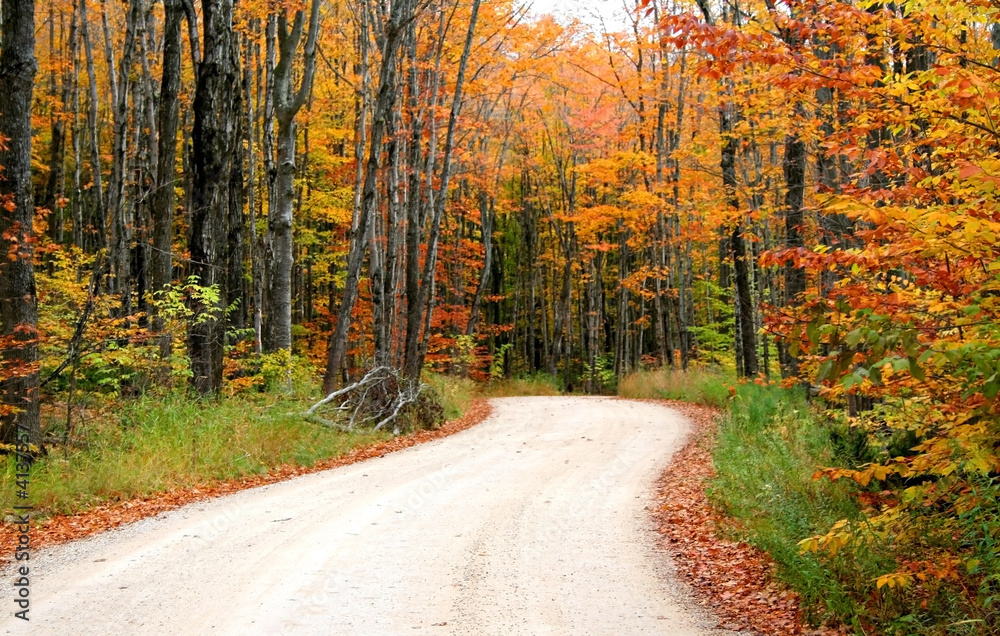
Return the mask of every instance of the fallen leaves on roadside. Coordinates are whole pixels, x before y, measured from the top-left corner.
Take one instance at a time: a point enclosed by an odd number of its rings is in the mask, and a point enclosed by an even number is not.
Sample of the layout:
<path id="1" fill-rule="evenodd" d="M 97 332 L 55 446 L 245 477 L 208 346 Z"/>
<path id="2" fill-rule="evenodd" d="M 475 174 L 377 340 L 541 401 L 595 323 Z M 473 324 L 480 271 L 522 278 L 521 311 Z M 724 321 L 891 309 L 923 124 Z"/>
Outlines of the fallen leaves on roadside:
<path id="1" fill-rule="evenodd" d="M 72 515 L 58 514 L 44 519 L 33 525 L 30 535 L 32 549 L 79 539 L 132 522 L 157 515 L 190 503 L 234 493 L 242 490 L 286 480 L 297 476 L 347 465 L 377 457 L 457 433 L 485 420 L 493 409 L 486 400 L 478 399 L 473 402 L 461 418 L 447 422 L 436 430 L 422 430 L 356 449 L 345 455 L 318 462 L 310 467 L 286 464 L 274 468 L 266 474 L 248 476 L 231 480 L 197 484 L 141 498 L 106 503 Z M 3 523 L 0 527 L 0 564 L 12 560 L 19 533 L 14 523 Z"/>
<path id="2" fill-rule="evenodd" d="M 765 553 L 749 545 L 718 538 L 717 533 L 721 519 L 708 500 L 705 491 L 705 481 L 713 475 L 711 449 L 714 443 L 718 411 L 708 407 L 668 400 L 649 400 L 679 411 L 691 421 L 694 430 L 687 445 L 672 457 L 670 467 L 657 483 L 657 506 L 654 514 L 662 545 L 672 556 L 678 576 L 692 587 L 698 600 L 718 616 L 724 629 L 750 631 L 764 635 L 781 635 L 835 636 L 844 632 L 828 627 L 816 629 L 804 626 L 797 594 L 778 585 L 772 577 L 772 563 Z"/>

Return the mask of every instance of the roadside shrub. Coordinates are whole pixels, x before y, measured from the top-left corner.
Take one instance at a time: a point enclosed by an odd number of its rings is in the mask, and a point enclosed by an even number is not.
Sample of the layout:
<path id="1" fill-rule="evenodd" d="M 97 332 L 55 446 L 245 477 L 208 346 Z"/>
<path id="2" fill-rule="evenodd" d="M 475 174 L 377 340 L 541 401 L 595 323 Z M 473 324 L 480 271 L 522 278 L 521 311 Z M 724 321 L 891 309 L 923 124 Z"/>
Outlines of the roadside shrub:
<path id="1" fill-rule="evenodd" d="M 912 442 L 882 424 L 878 410 L 866 418 L 851 418 L 822 411 L 807 403 L 801 391 L 748 384 L 740 385 L 721 420 L 714 456 L 715 475 L 709 486 L 709 497 L 733 521 L 724 531 L 767 552 L 776 562 L 776 577 L 800 594 L 807 617 L 814 622 L 832 620 L 852 627 L 856 634 L 890 634 L 894 636 L 966 636 L 996 634 L 1000 595 L 1000 480 L 995 475 L 971 480 L 969 490 L 954 495 L 965 503 L 954 518 L 944 508 L 924 507 L 907 512 L 920 518 L 882 522 L 871 511 L 887 510 L 898 496 L 918 496 L 922 490 L 945 487 L 935 480 L 893 484 L 895 476 L 878 474 L 870 480 L 826 479 L 823 474 L 869 470 Z"/>

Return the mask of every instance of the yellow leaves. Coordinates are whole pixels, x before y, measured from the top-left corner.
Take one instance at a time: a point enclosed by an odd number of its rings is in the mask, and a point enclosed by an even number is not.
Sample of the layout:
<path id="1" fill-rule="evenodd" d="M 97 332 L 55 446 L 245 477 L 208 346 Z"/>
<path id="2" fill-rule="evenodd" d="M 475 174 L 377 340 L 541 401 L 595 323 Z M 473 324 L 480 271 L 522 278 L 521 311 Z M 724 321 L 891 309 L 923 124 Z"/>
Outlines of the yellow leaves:
<path id="1" fill-rule="evenodd" d="M 981 447 L 976 449 L 971 453 L 966 465 L 984 475 L 987 475 L 993 471 L 999 463 L 996 455 Z"/>
<path id="2" fill-rule="evenodd" d="M 663 200 L 654 194 L 645 190 L 633 190 L 622 195 L 621 200 L 629 206 L 640 209 L 655 209 L 663 205 Z"/>
<path id="3" fill-rule="evenodd" d="M 895 572 L 893 573 L 884 575 L 877 577 L 876 582 L 877 589 L 881 589 L 884 587 L 888 589 L 898 588 L 902 588 L 906 587 L 912 583 L 914 579 L 913 575 L 903 572 Z"/>
<path id="4" fill-rule="evenodd" d="M 863 487 L 867 487 L 873 480 L 881 481 L 887 479 L 890 474 L 900 474 L 902 470 L 902 466 L 898 464 L 889 465 L 879 464 L 869 464 L 868 467 L 862 470 L 854 470 L 842 468 L 826 468 L 816 472 L 813 476 L 814 480 L 825 476 L 833 481 L 843 478 L 851 479 Z"/>
<path id="5" fill-rule="evenodd" d="M 826 535 L 817 535 L 803 540 L 798 543 L 801 553 L 814 553 L 825 552 L 832 556 L 836 555 L 838 551 L 848 545 L 854 537 L 849 520 L 839 520 Z"/>

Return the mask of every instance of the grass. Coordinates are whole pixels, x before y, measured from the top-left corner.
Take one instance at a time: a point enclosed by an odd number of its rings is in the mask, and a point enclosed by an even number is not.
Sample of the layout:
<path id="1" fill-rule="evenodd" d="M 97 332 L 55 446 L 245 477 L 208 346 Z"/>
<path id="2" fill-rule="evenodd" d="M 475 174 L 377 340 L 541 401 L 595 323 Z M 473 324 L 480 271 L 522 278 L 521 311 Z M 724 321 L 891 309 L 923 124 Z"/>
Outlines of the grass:
<path id="1" fill-rule="evenodd" d="M 721 532 L 765 551 L 775 563 L 775 577 L 800 595 L 805 619 L 815 624 L 826 622 L 841 623 L 857 635 L 930 636 L 976 636 L 996 633 L 996 608 L 1000 600 L 1000 524 L 996 523 L 1000 489 L 1000 478 L 986 476 L 974 484 L 976 504 L 954 520 L 931 508 L 920 508 L 907 520 L 913 531 L 890 536 L 870 525 L 860 502 L 885 497 L 887 484 L 875 481 L 864 489 L 851 480 L 813 479 L 813 475 L 823 466 L 856 468 L 878 459 L 879 442 L 867 428 L 807 402 L 801 389 L 784 389 L 752 383 L 736 384 L 732 377 L 718 371 L 647 370 L 634 373 L 619 382 L 619 396 L 631 398 L 670 398 L 722 408 L 713 454 L 714 476 L 707 485 L 708 495 L 725 520 Z M 928 557 L 928 551 L 945 545 L 964 558 L 954 575 L 938 580 L 933 578 L 904 587 L 877 589 L 877 579 Z M 848 542 L 832 552 L 802 552 L 800 541 L 827 533 L 841 519 L 857 524 Z M 888 445 L 882 452 L 894 456 L 901 452 Z"/>
<path id="2" fill-rule="evenodd" d="M 437 392 L 444 410 L 446 419 L 450 420 L 462 416 L 474 399 L 519 396 L 554 396 L 560 394 L 558 380 L 546 374 L 536 374 L 512 379 L 494 380 L 484 383 L 477 382 L 468 378 L 436 374 L 425 376 L 425 380 Z"/>
<path id="3" fill-rule="evenodd" d="M 50 448 L 50 454 L 34 462 L 30 487 L 35 508 L 43 513 L 72 513 L 103 502 L 122 500 L 186 486 L 268 472 L 269 468 L 288 463 L 307 467 L 322 459 L 339 456 L 355 448 L 387 438 L 387 433 L 345 433 L 302 420 L 301 414 L 311 402 L 306 398 L 274 394 L 209 401 L 193 400 L 181 392 L 121 402 L 117 411 L 98 417 L 77 433 L 77 443 L 65 448 Z M 15 504 L 12 488 L 0 491 L 0 506 L 9 510 Z M 14 462 L 8 458 L 5 478 L 13 484 Z"/>
<path id="4" fill-rule="evenodd" d="M 729 387 L 735 383 L 733 378 L 719 371 L 703 369 L 693 369 L 686 371 L 668 369 L 641 370 L 622 378 L 618 385 L 618 396 L 637 399 L 676 399 L 724 409 L 730 397 Z"/>
<path id="5" fill-rule="evenodd" d="M 496 397 L 529 396 L 556 396 L 561 394 L 560 383 L 556 377 L 542 373 L 536 373 L 529 375 L 501 380 L 494 380 L 478 387 L 479 396 L 491 398 Z"/>
<path id="6" fill-rule="evenodd" d="M 840 519 L 858 519 L 861 511 L 851 495 L 855 487 L 846 481 L 813 480 L 812 476 L 818 467 L 836 465 L 830 428 L 810 411 L 800 391 L 747 384 L 740 386 L 721 422 L 713 458 L 716 475 L 709 486 L 709 496 L 717 506 L 735 521 L 733 534 L 766 552 L 775 560 L 777 577 L 801 595 L 808 617 L 817 621 L 833 616 L 857 627 L 865 612 L 856 591 L 870 588 L 876 573 L 892 569 L 884 558 L 860 545 L 831 557 L 801 552 L 798 542 L 815 534 L 824 534 Z"/>
<path id="7" fill-rule="evenodd" d="M 477 396 L 477 383 L 470 379 L 436 374 L 432 374 L 425 378 L 426 382 L 435 390 L 440 400 L 446 421 L 456 419 L 465 412 Z"/>

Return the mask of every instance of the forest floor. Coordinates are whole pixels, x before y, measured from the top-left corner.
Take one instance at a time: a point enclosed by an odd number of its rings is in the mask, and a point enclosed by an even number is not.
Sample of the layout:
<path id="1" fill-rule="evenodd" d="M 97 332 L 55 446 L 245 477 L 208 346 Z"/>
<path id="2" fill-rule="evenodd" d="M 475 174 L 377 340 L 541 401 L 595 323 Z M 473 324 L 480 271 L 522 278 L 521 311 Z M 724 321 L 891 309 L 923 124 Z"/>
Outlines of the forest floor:
<path id="1" fill-rule="evenodd" d="M 713 609 L 726 628 L 771 636 L 836 636 L 847 632 L 830 627 L 811 628 L 805 625 L 798 595 L 774 582 L 772 562 L 765 553 L 743 542 L 727 540 L 725 529 L 734 522 L 720 516 L 709 500 L 706 490 L 707 482 L 713 475 L 712 450 L 720 411 L 710 407 L 672 400 L 649 400 L 680 412 L 692 423 L 693 433 L 685 445 L 674 457 L 672 465 L 684 470 L 667 469 L 657 483 L 657 504 L 654 514 L 663 546 L 672 556 L 679 578 L 692 587 L 700 603 Z"/>
<path id="2" fill-rule="evenodd" d="M 725 633 L 676 580 L 671 563 L 658 548 L 650 510 L 655 509 L 654 483 L 691 432 L 689 420 L 659 405 L 605 398 L 548 397 L 494 399 L 492 415 L 479 425 L 443 439 L 365 461 L 189 505 L 113 531 L 32 554 L 32 633 L 182 633 L 196 625 L 227 633 L 330 633 L 373 634 L 402 633 L 419 628 L 445 634 L 652 633 L 699 636 Z M 16 633 L 23 621 L 0 623 L 5 633 Z M 10 592 L 10 577 L 3 577 L 0 597 Z"/>

